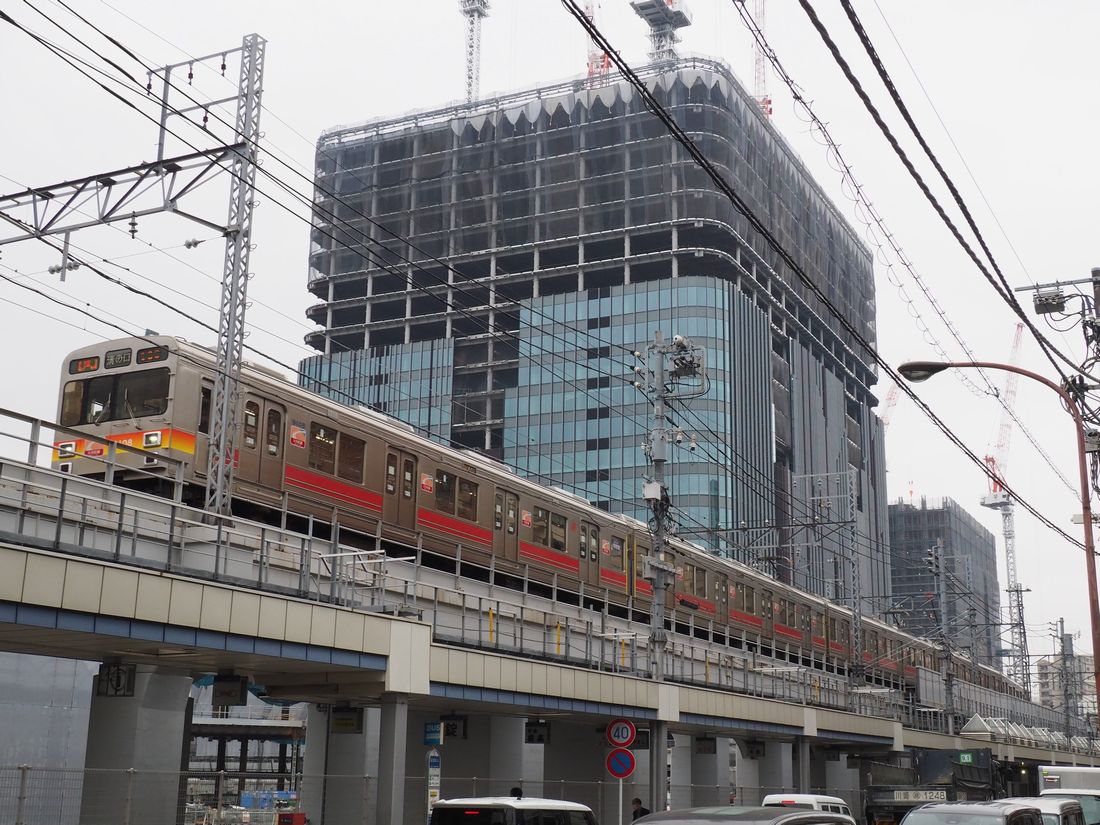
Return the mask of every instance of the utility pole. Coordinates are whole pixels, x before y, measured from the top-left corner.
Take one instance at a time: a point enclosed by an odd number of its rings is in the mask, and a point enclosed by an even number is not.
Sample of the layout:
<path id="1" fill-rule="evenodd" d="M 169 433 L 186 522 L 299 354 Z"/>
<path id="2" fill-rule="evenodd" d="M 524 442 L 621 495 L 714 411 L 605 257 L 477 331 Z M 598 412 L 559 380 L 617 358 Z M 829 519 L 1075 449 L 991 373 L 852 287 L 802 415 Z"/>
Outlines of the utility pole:
<path id="1" fill-rule="evenodd" d="M 703 350 L 678 334 L 668 343 L 658 330 L 646 351 L 646 368 L 637 367 L 635 386 L 652 393 L 653 419 L 644 448 L 650 463 L 650 472 L 643 484 L 643 496 L 650 511 L 653 540 L 652 550 L 643 563 L 643 577 L 653 582 L 653 591 L 649 647 L 653 680 L 660 682 L 664 680 L 666 647 L 665 610 L 668 590 L 674 580 L 675 570 L 674 559 L 667 546 L 672 527 L 670 512 L 671 502 L 665 480 L 665 465 L 668 460 L 671 444 L 682 444 L 687 438 L 691 451 L 696 448 L 696 438 L 668 425 L 666 410 L 668 401 L 694 398 L 703 395 L 709 387 L 705 372 Z M 654 810 L 664 810 L 667 793 L 667 762 L 666 757 L 667 721 L 655 719 L 650 728 L 650 785 Z M 692 384 L 683 388 L 681 383 L 692 378 Z"/>
<path id="2" fill-rule="evenodd" d="M 945 699 L 945 713 L 948 735 L 954 735 L 954 715 L 955 709 L 953 683 L 954 682 L 951 641 L 948 628 L 947 605 L 947 579 L 946 560 L 943 553 L 943 541 L 939 538 L 936 545 L 928 550 L 927 562 L 936 579 L 941 642 L 941 675 L 944 683 Z"/>

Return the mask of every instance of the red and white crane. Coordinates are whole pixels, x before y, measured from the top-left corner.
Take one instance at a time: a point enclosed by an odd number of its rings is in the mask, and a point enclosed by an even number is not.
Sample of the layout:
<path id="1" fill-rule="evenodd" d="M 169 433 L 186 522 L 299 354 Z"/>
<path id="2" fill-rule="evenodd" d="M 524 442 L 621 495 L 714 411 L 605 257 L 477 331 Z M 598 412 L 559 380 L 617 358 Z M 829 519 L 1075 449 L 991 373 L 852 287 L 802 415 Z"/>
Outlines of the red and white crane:
<path id="1" fill-rule="evenodd" d="M 982 506 L 1001 511 L 1002 528 L 1005 551 L 1007 588 L 1009 599 L 1009 622 L 1011 645 L 1008 675 L 1031 693 L 1031 675 L 1022 596 L 1024 589 L 1018 581 L 1015 549 L 1014 502 L 1004 488 L 1003 481 L 1006 471 L 1013 426 L 1013 414 L 1018 382 L 1018 374 L 1008 373 L 1001 395 L 1003 409 L 995 446 L 991 454 L 985 455 L 985 462 L 992 474 L 988 494 L 981 499 Z M 1023 323 L 1016 323 L 1009 364 L 1016 365 L 1018 361 L 1023 329 Z"/>
<path id="2" fill-rule="evenodd" d="M 608 54 L 597 46 L 593 38 L 589 35 L 588 42 L 587 67 L 587 74 L 589 78 L 600 78 L 609 75 L 610 61 Z M 597 0 L 586 0 L 584 8 L 584 15 L 591 23 L 596 24 Z"/>

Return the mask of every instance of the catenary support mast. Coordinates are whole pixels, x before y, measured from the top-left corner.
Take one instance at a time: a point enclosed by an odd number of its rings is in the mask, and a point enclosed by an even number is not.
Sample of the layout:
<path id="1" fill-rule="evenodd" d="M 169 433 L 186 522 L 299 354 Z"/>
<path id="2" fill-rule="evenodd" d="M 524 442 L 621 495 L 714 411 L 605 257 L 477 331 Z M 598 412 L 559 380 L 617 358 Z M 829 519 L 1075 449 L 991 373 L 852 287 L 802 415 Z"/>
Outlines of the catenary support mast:
<path id="1" fill-rule="evenodd" d="M 235 459 L 236 411 L 245 332 L 245 320 L 254 205 L 263 74 L 266 41 L 254 33 L 243 38 L 235 130 L 243 145 L 234 159 L 231 169 L 232 180 L 226 236 L 226 250 L 220 299 L 217 350 L 217 370 L 212 399 L 205 508 L 210 512 L 230 513 L 232 482 Z"/>

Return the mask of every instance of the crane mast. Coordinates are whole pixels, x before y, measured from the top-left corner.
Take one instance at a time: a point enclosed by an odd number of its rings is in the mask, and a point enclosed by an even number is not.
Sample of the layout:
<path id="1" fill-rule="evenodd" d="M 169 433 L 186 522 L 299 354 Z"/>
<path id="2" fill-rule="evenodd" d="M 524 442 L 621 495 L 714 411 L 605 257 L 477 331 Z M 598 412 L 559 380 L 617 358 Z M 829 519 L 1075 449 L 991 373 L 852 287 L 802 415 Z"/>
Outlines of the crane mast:
<path id="1" fill-rule="evenodd" d="M 758 39 L 754 44 L 754 98 L 766 117 L 770 118 L 772 114 L 772 101 L 767 92 L 766 59 L 763 46 Z M 761 41 L 766 30 L 765 24 L 766 0 L 754 0 L 753 16 L 757 27 L 762 35 Z"/>
<path id="2" fill-rule="evenodd" d="M 481 37 L 481 26 L 482 18 L 488 16 L 490 5 L 488 0 L 459 0 L 460 10 L 466 20 L 466 99 L 468 103 L 472 102 L 477 99 L 479 91 Z"/>
<path id="3" fill-rule="evenodd" d="M 999 425 L 996 444 L 992 453 L 985 456 L 985 462 L 992 475 L 989 485 L 989 493 L 981 499 L 981 505 L 1001 512 L 1008 597 L 1011 652 L 1008 675 L 1024 687 L 1030 697 L 1031 687 L 1031 674 L 1022 597 L 1025 590 L 1018 581 L 1015 547 L 1014 503 L 1004 488 L 1003 481 L 1007 467 L 1008 450 L 1011 441 L 1014 405 L 1017 391 L 1018 374 L 1008 373 L 1001 395 L 1004 408 Z M 1017 322 L 1009 362 L 1014 365 L 1018 362 L 1023 328 L 1023 323 Z"/>
<path id="4" fill-rule="evenodd" d="M 590 35 L 588 39 L 587 64 L 587 74 L 589 78 L 600 78 L 608 75 L 610 67 L 610 60 L 608 54 L 596 45 L 595 41 Z M 586 0 L 584 11 L 585 16 L 591 23 L 595 24 L 597 3 L 593 0 Z"/>

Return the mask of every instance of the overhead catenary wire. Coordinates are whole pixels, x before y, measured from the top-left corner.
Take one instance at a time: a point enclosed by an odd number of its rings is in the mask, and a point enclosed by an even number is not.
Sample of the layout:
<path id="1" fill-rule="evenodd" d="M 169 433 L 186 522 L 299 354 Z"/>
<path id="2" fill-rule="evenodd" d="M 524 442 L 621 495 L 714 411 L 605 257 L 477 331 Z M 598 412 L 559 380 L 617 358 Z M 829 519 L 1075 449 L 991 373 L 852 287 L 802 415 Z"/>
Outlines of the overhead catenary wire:
<path id="1" fill-rule="evenodd" d="M 829 51 L 868 112 L 940 219 L 995 291 L 1028 328 L 1046 357 L 1065 382 L 1067 376 L 1058 361 L 1065 362 L 1076 374 L 1081 372 L 1079 365 L 1051 344 L 1035 325 L 1016 299 L 956 187 L 929 148 L 926 153 L 937 168 L 992 266 L 995 276 L 977 254 L 935 196 L 879 112 L 809 1 L 799 0 L 800 4 Z M 860 38 L 903 117 L 922 146 L 928 146 L 881 64 L 864 32 Z M 848 0 L 840 0 L 859 35 L 862 30 Z"/>
<path id="2" fill-rule="evenodd" d="M 562 0 L 563 5 L 603 50 L 653 113 L 657 116 L 672 135 L 734 205 L 797 277 L 834 316 L 845 330 L 900 387 L 951 442 L 988 477 L 994 478 L 983 460 L 970 449 L 932 410 L 909 385 L 877 351 L 861 332 L 854 326 L 802 269 L 790 254 L 744 202 L 694 142 L 675 121 L 597 27 L 589 20 L 574 0 Z M 1068 534 L 1005 484 L 1005 489 L 1043 524 L 1073 545 L 1083 549 L 1083 543 Z"/>
<path id="3" fill-rule="evenodd" d="M 815 112 L 812 101 L 806 98 L 800 85 L 796 83 L 767 40 L 764 33 L 749 11 L 746 4 L 733 1 L 737 12 L 780 78 L 790 90 L 796 104 L 807 114 L 841 167 L 838 171 L 851 185 L 852 199 L 861 203 L 870 219 L 880 230 L 896 257 L 918 286 L 930 305 L 961 349 L 968 361 L 975 362 L 977 358 L 930 288 L 914 267 L 911 260 L 903 251 L 895 233 L 890 231 L 881 215 L 866 195 L 864 187 L 857 182 L 851 165 L 845 158 L 838 143 L 833 137 L 827 125 Z M 1041 457 L 1071 493 L 1078 494 L 1078 490 L 1065 476 L 1015 410 L 1008 406 L 984 368 L 979 368 L 978 372 L 986 384 L 988 394 L 997 399 Z M 949 356 L 938 339 L 933 335 L 929 341 L 945 361 L 956 360 Z M 972 385 L 964 370 L 955 370 L 962 381 Z M 891 282 L 900 287 L 892 278 L 892 264 L 886 263 Z M 926 336 L 931 334 L 925 324 L 924 329 Z"/>

